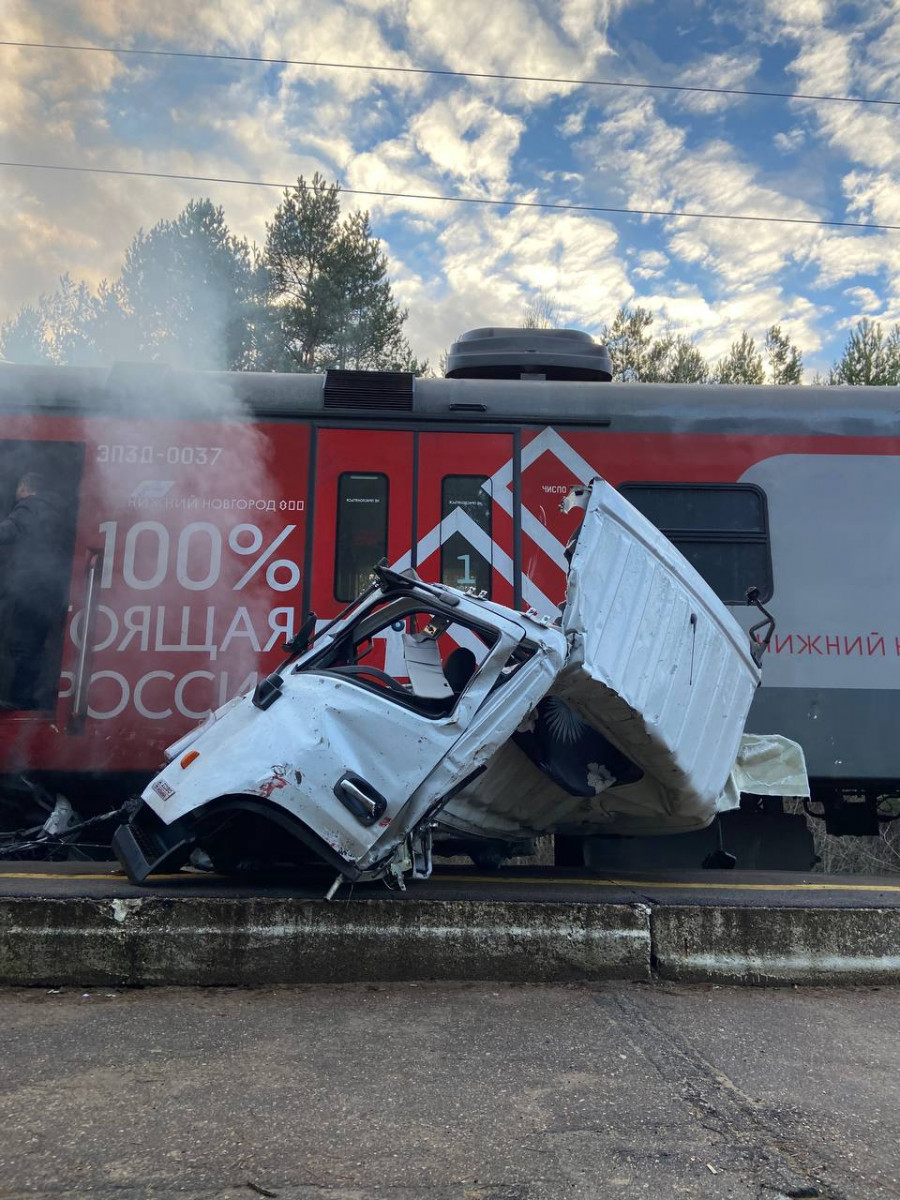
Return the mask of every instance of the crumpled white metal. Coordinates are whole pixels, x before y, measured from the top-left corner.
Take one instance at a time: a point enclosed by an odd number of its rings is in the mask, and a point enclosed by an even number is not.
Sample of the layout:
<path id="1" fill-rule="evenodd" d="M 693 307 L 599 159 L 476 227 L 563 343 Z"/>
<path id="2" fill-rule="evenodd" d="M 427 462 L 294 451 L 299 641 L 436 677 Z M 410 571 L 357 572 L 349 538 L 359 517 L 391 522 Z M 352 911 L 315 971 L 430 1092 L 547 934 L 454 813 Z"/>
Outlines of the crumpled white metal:
<path id="1" fill-rule="evenodd" d="M 665 808 L 674 815 L 687 808 L 705 812 L 714 805 L 729 775 L 760 676 L 746 634 L 710 587 L 660 531 L 609 484 L 599 479 L 589 489 L 584 519 L 572 554 L 562 626 L 570 644 L 566 664 L 552 688 L 563 699 L 591 726 L 602 730 L 663 789 Z"/>
<path id="2" fill-rule="evenodd" d="M 809 795 L 802 749 L 785 738 L 744 735 L 744 725 L 760 675 L 745 633 L 701 577 L 663 535 L 613 488 L 600 479 L 571 493 L 568 506 L 584 508 L 583 522 L 572 541 L 565 604 L 557 622 L 507 609 L 483 598 L 378 568 L 374 587 L 271 682 L 269 703 L 261 703 L 259 690 L 225 706 L 169 751 L 172 761 L 142 795 L 158 826 L 202 831 L 203 821 L 234 797 L 256 798 L 348 878 L 373 878 L 397 868 L 409 836 L 437 824 L 438 832 L 510 840 L 550 832 L 582 834 L 657 834 L 699 829 L 739 802 L 740 793 Z M 388 636 L 395 677 L 365 664 L 374 637 Z M 462 678 L 454 678 L 444 639 L 468 656 Z"/>
<path id="3" fill-rule="evenodd" d="M 401 843 L 457 785 L 485 766 L 555 679 L 564 660 L 566 645 L 562 632 L 530 617 L 443 586 L 409 582 L 395 594 L 378 592 L 358 604 L 282 676 L 277 701 L 262 711 L 250 695 L 225 707 L 192 738 L 183 738 L 170 751 L 172 761 L 143 793 L 143 801 L 166 825 L 197 813 L 225 796 L 257 797 L 289 815 L 348 877 L 382 872 Z M 346 636 L 365 640 L 386 629 L 397 633 L 408 652 L 408 668 L 420 689 L 379 687 L 381 671 L 372 673 L 372 686 L 349 665 L 328 657 Z M 427 634 L 398 633 L 397 626 L 408 628 L 415 613 L 447 619 L 446 634 L 464 641 L 478 630 L 490 644 L 458 698 L 437 670 Z M 385 806 L 370 823 L 374 796 Z M 183 768 L 187 751 L 198 755 Z M 446 713 L 436 708 L 446 696 Z"/>
<path id="4" fill-rule="evenodd" d="M 593 782 L 594 796 L 575 797 L 549 780 L 515 743 L 505 746 L 484 777 L 452 801 L 440 819 L 456 832 L 481 830 L 506 837 L 517 821 L 532 833 L 556 830 L 574 833 L 655 834 L 704 828 L 714 818 L 734 767 L 749 708 L 761 677 L 746 634 L 709 586 L 660 531 L 606 482 L 598 478 L 589 487 L 574 489 L 564 507 L 584 509 L 584 518 L 572 545 L 562 626 L 568 641 L 567 661 L 550 690 L 586 725 L 599 732 L 641 772 L 640 779 L 626 783 L 599 764 L 585 763 L 586 784 Z"/>

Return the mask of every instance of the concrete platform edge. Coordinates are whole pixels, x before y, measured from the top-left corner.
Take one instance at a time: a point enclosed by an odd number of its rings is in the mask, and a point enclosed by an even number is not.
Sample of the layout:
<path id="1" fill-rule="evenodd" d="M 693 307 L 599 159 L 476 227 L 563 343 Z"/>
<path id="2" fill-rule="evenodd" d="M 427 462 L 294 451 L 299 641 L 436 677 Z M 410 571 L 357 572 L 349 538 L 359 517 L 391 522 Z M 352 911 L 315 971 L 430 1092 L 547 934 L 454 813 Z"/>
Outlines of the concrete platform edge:
<path id="1" fill-rule="evenodd" d="M 651 917 L 653 968 L 657 977 L 675 981 L 762 985 L 825 984 L 900 984 L 900 908 L 799 907 L 750 907 L 675 905 L 654 906 Z"/>
<path id="2" fill-rule="evenodd" d="M 0 900 L 0 985 L 134 985 L 231 986 L 413 980 L 497 980 L 531 982 L 650 978 L 649 908 L 640 904 L 560 904 L 435 901 L 400 903 L 390 900 L 335 902 L 265 898 L 161 898 L 113 899 L 16 897 Z"/>
<path id="3" fill-rule="evenodd" d="M 24 896 L 0 898 L 0 986 L 232 986 L 410 980 L 544 982 L 663 979 L 674 981 L 761 985 L 900 983 L 900 908 L 782 907 L 622 903 L 555 903 L 448 900 L 398 901 L 365 899 L 331 903 L 309 899 L 226 897 L 53 898 Z"/>

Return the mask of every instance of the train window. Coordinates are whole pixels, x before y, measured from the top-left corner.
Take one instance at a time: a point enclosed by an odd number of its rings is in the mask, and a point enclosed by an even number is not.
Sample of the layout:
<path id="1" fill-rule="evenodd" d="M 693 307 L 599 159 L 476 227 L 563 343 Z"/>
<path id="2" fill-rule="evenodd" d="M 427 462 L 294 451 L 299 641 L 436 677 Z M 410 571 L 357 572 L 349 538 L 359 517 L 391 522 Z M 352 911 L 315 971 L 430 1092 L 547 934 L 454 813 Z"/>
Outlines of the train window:
<path id="1" fill-rule="evenodd" d="M 335 599 L 345 603 L 352 600 L 367 587 L 372 569 L 387 553 L 388 525 L 388 478 L 385 474 L 347 472 L 340 476 L 338 486 L 335 571 L 334 589 Z"/>
<path id="2" fill-rule="evenodd" d="M 83 450 L 81 444 L 33 440 L 0 440 L 0 711 L 47 711 L 55 709 L 68 605 Z"/>
<path id="3" fill-rule="evenodd" d="M 443 583 L 462 589 L 471 588 L 491 594 L 491 581 L 492 565 L 489 557 L 485 557 L 481 550 L 490 552 L 491 526 L 491 496 L 484 486 L 488 482 L 485 476 L 452 475 L 443 477 L 441 493 L 441 515 L 442 525 L 458 511 L 471 521 L 484 536 L 484 540 L 475 532 L 456 528 L 441 544 L 441 579 Z"/>
<path id="4" fill-rule="evenodd" d="M 621 493 L 665 534 L 726 604 L 746 604 L 746 590 L 756 585 L 764 602 L 771 597 L 773 588 L 765 495 L 757 486 L 744 484 L 627 483 L 620 486 Z"/>

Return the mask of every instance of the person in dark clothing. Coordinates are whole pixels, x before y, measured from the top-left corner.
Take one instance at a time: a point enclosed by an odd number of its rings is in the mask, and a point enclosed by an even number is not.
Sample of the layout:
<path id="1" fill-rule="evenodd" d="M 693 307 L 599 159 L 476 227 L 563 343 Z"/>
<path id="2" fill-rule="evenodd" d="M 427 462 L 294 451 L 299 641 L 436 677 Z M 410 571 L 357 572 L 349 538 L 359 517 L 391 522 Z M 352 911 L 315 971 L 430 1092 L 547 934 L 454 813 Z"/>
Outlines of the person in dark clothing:
<path id="1" fill-rule="evenodd" d="M 44 479 L 38 473 L 28 472 L 18 482 L 14 505 L 8 516 L 0 522 L 0 586 L 5 604 L 7 620 L 6 650 L 11 664 L 11 677 L 7 695 L 0 700 L 0 708 L 26 711 L 40 706 L 41 698 L 37 695 L 48 635 L 60 619 L 64 593 L 64 558 L 61 547 L 63 518 L 60 501 L 47 492 Z"/>

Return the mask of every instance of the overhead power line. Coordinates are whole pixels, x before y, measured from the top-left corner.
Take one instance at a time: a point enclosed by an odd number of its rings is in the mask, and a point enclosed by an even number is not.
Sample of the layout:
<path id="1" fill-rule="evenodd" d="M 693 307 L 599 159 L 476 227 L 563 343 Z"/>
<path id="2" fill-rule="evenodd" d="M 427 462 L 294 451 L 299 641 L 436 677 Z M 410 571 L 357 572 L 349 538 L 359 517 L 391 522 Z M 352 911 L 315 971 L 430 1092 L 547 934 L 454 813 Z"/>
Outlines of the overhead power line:
<path id="1" fill-rule="evenodd" d="M 555 84 L 601 88 L 637 89 L 744 97 L 758 97 L 823 102 L 900 107 L 900 100 L 857 96 L 834 95 L 657 83 L 634 80 L 619 80 L 538 76 L 379 64 L 366 64 L 189 51 L 16 41 L 0 41 L 0 46 L 28 49 L 199 60 L 376 72 L 515 82 Z"/>
<path id="2" fill-rule="evenodd" d="M 468 197 L 355 188 L 338 185 L 338 190 L 344 195 L 513 208 L 539 209 L 563 212 L 735 221 L 862 229 L 878 231 L 900 231 L 900 225 L 766 215 L 703 212 L 686 210 L 639 209 L 635 208 L 493 198 Z M 145 178 L 283 189 L 292 188 L 293 184 L 283 182 L 140 170 L 12 161 L 0 161 L 0 168 L 22 169 Z"/>

